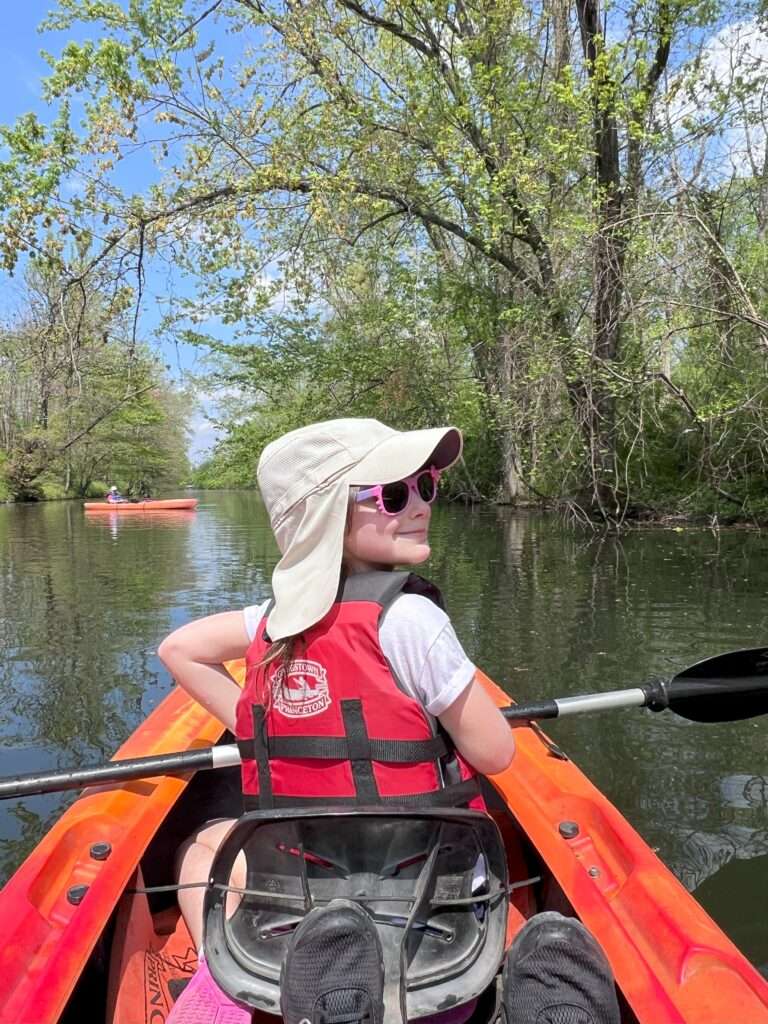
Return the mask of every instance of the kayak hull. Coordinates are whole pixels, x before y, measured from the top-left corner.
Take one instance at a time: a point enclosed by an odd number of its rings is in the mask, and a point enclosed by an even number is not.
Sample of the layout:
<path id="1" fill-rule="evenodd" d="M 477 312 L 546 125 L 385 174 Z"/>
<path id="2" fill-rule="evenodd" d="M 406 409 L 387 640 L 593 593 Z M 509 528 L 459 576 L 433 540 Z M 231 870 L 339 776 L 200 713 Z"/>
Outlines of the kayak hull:
<path id="1" fill-rule="evenodd" d="M 541 874 L 541 888 L 522 887 L 513 894 L 508 941 L 546 898 L 551 908 L 558 899 L 566 911 L 577 914 L 598 939 L 610 962 L 622 995 L 623 1021 L 639 1024 L 730 1024 L 737 1020 L 768 1024 L 768 984 L 597 788 L 534 727 L 516 725 L 517 754 L 509 769 L 484 781 L 491 811 L 506 840 L 511 881 Z M 207 771 L 194 779 L 159 778 L 86 792 L 49 831 L 0 894 L 5 943 L 0 951 L 0 1023 L 5 1024 L 70 1024 L 78 988 L 89 988 L 83 978 L 106 953 L 112 964 L 104 1018 L 112 1024 L 135 1024 L 135 1020 L 164 1020 L 173 985 L 191 975 L 196 956 L 171 899 L 158 910 L 146 896 L 127 890 L 171 878 L 172 849 L 196 825 L 190 816 L 200 803 L 195 787 L 220 776 Z M 178 690 L 167 696 L 116 755 L 121 758 L 211 745 L 223 731 L 209 716 Z M 510 699 L 484 676 L 480 677 L 500 706 Z M 110 843 L 111 853 L 104 861 L 93 857 L 94 843 Z M 79 903 L 71 903 L 72 888 L 89 886 Z M 135 1014 L 142 999 L 150 1017 Z"/>
<path id="2" fill-rule="evenodd" d="M 143 853 L 187 785 L 188 779 L 167 776 L 133 782 L 119 787 L 96 787 L 89 789 L 62 815 L 0 892 L 0 912 L 5 923 L 4 940 L 0 948 L 0 1020 L 5 1024 L 52 1024 L 59 1021 L 70 996 Z M 212 745 L 220 736 L 223 728 L 180 690 L 176 689 L 152 712 L 114 756 L 118 759 Z M 99 843 L 109 844 L 109 856 L 97 861 L 90 851 Z M 72 903 L 71 891 L 82 884 L 89 887 L 80 903 Z"/>
<path id="3" fill-rule="evenodd" d="M 179 498 L 181 499 L 150 500 L 135 502 L 122 502 L 118 503 L 102 502 L 85 502 L 83 507 L 86 512 L 112 512 L 126 513 L 180 510 L 195 510 L 199 500 L 195 498 Z"/>

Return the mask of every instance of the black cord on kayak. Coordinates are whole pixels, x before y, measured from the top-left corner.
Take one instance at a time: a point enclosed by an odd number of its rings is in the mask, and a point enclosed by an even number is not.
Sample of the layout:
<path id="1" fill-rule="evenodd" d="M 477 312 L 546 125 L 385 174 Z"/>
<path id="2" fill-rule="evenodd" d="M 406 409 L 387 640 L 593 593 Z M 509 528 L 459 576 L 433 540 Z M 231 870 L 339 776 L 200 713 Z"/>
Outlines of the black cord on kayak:
<path id="1" fill-rule="evenodd" d="M 125 892 L 129 895 L 148 895 L 157 893 L 176 892 L 187 889 L 204 888 L 208 888 L 208 882 L 199 882 L 195 883 L 180 883 L 158 886 L 140 887 L 126 888 Z"/>
<path id="2" fill-rule="evenodd" d="M 224 892 L 244 896 L 253 896 L 285 901 L 303 902 L 303 896 L 270 892 L 229 886 L 222 883 L 196 882 L 198 883 L 179 883 L 167 885 L 129 888 L 125 890 L 128 895 L 147 895 L 199 888 L 211 888 Z M 454 898 L 447 900 L 431 900 L 429 904 L 437 906 L 449 906 L 471 905 L 488 902 L 502 895 L 509 895 L 518 889 L 527 887 L 541 881 L 541 876 L 534 876 L 527 879 L 511 883 L 486 894 L 478 894 L 462 898 Z M 416 897 L 398 896 L 355 896 L 355 902 L 363 903 L 372 902 L 415 902 Z M 316 901 L 316 905 L 331 902 L 328 900 Z"/>

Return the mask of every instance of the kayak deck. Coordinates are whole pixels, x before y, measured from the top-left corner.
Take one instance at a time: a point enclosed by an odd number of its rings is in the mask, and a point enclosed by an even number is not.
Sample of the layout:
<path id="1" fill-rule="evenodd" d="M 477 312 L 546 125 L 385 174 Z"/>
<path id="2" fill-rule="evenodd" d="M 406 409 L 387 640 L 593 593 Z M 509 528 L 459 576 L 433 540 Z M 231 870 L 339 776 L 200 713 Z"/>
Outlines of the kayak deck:
<path id="1" fill-rule="evenodd" d="M 86 512 L 118 512 L 122 513 L 175 510 L 192 510 L 197 507 L 198 499 L 194 498 L 178 498 L 180 499 L 148 500 L 133 502 L 85 502 L 83 507 Z"/>
<path id="2" fill-rule="evenodd" d="M 195 952 L 176 909 L 175 894 L 125 891 L 171 883 L 175 850 L 197 825 L 210 818 L 238 814 L 240 806 L 237 770 L 198 773 L 190 784 L 168 778 L 131 783 L 115 790 L 91 791 L 68 810 L 13 878 L 0 898 L 6 930 L 0 965 L 7 991 L 0 992 L 0 1023 L 74 1024 L 84 1018 L 119 1024 L 164 1021 L 171 1001 L 195 968 Z M 617 811 L 571 762 L 558 756 L 540 731 L 516 726 L 517 754 L 510 768 L 484 782 L 491 810 L 505 838 L 511 881 L 541 878 L 515 891 L 508 940 L 531 914 L 546 908 L 577 915 L 596 936 L 611 963 L 620 991 L 624 1024 L 731 1024 L 736 1020 L 768 1024 L 768 985 Z M 174 691 L 119 753 L 121 757 L 210 744 L 222 730 L 188 699 Z M 96 841 L 110 841 L 113 853 L 104 861 L 94 860 L 91 852 Z M 80 904 L 72 905 L 66 896 L 77 883 L 89 886 Z M 501 705 L 509 700 L 487 680 L 488 688 Z"/>
<path id="3" fill-rule="evenodd" d="M 87 987 L 95 959 L 101 957 L 112 927 L 111 916 L 141 858 L 187 785 L 187 779 L 167 776 L 110 787 L 94 787 L 85 791 L 42 839 L 0 893 L 0 909 L 4 923 L 4 940 L 0 947 L 0 1020 L 5 1024 L 51 1024 L 60 1020 L 73 989 Z M 118 759 L 211 745 L 222 735 L 222 726 L 177 688 L 148 716 L 116 754 Z M 108 844 L 108 855 L 100 860 L 92 855 L 97 844 Z M 78 903 L 78 886 L 88 886 Z"/>

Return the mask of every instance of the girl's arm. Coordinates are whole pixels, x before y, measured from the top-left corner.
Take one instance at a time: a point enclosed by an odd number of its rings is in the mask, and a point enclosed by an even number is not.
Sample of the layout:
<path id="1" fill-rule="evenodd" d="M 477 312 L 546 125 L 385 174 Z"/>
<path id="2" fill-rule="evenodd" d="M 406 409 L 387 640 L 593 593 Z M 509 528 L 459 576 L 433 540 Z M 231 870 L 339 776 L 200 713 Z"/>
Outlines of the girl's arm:
<path id="1" fill-rule="evenodd" d="M 447 730 L 460 754 L 477 771 L 483 774 L 495 774 L 507 768 L 511 762 L 515 752 L 515 743 L 513 731 L 481 684 L 475 678 L 454 702 L 438 717 L 441 724 Z"/>
<path id="2" fill-rule="evenodd" d="M 177 683 L 231 731 L 235 729 L 235 709 L 241 690 L 223 667 L 222 662 L 243 658 L 249 645 L 249 639 L 242 610 L 216 614 L 194 621 L 176 630 L 163 640 L 158 649 L 158 655 Z"/>

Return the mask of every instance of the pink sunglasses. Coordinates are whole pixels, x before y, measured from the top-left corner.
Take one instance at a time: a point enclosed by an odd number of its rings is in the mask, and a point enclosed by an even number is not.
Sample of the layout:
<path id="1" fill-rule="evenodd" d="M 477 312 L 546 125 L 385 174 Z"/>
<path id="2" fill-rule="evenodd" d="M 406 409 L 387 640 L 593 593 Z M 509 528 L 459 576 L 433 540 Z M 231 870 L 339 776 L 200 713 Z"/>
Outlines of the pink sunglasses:
<path id="1" fill-rule="evenodd" d="M 402 480 L 382 485 L 378 485 L 360 490 L 355 497 L 355 502 L 359 503 L 375 497 L 378 511 L 391 517 L 404 512 L 411 500 L 411 494 L 416 494 L 427 504 L 433 503 L 437 495 L 437 485 L 442 473 L 433 467 L 430 467 Z"/>

